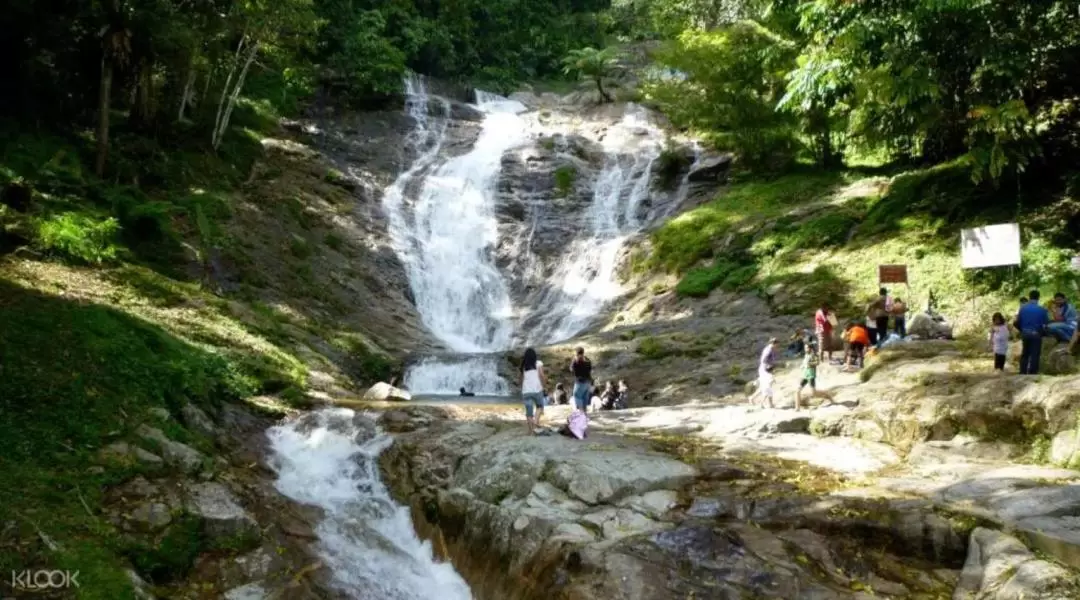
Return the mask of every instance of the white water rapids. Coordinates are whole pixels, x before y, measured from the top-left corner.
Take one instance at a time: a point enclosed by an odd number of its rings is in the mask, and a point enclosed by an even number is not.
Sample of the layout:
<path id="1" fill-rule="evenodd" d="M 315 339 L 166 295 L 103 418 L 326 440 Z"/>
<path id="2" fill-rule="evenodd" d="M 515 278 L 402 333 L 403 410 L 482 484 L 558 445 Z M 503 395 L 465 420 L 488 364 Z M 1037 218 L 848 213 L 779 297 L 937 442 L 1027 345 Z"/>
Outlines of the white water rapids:
<path id="1" fill-rule="evenodd" d="M 436 561 L 429 543 L 419 539 L 413 528 L 408 509 L 395 503 L 380 479 L 376 458 L 391 442 L 391 438 L 376 429 L 374 422 L 369 416 L 342 408 L 320 410 L 269 430 L 268 434 L 274 454 L 270 463 L 278 475 L 276 486 L 281 493 L 296 501 L 320 507 L 324 510 L 324 519 L 316 528 L 319 553 L 333 574 L 333 585 L 347 597 L 359 599 L 400 600 L 472 600 L 472 595 L 467 585 L 450 564 Z"/>

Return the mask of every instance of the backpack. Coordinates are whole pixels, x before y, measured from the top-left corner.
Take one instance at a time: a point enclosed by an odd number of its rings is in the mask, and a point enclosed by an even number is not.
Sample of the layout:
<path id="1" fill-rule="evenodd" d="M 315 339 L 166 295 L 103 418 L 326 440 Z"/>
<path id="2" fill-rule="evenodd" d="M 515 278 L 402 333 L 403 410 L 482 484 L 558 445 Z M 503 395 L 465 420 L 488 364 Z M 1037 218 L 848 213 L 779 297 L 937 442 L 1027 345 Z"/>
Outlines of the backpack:
<path id="1" fill-rule="evenodd" d="M 577 381 L 582 382 L 586 382 L 591 381 L 591 372 L 592 366 L 590 360 L 586 358 L 578 359 L 575 358 L 570 366 Z"/>

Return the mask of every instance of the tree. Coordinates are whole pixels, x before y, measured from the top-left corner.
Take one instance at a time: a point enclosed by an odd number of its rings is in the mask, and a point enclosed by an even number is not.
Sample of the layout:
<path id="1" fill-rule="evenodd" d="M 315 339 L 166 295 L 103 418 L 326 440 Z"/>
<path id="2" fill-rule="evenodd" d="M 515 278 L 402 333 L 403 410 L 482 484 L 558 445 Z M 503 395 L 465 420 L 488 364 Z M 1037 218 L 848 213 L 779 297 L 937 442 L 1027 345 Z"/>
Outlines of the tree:
<path id="1" fill-rule="evenodd" d="M 603 80 L 610 75 L 615 66 L 617 55 L 615 49 L 610 47 L 599 50 L 592 47 L 586 47 L 570 51 L 563 60 L 565 73 L 569 75 L 577 74 L 582 77 L 591 79 L 595 84 L 601 99 L 605 102 L 613 102 L 612 98 L 603 87 Z"/>

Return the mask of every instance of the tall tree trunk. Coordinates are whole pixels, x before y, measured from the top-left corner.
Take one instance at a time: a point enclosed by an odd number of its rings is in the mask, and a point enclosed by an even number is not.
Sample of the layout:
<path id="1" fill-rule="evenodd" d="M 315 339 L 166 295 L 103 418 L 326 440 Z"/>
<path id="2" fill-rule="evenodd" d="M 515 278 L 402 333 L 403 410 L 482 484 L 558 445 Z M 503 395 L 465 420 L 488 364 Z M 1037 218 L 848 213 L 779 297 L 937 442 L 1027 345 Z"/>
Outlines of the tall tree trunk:
<path id="1" fill-rule="evenodd" d="M 107 158 L 108 150 L 109 126 L 109 118 L 111 91 L 113 75 L 113 67 L 107 56 L 103 55 L 101 62 L 101 72 L 99 86 L 97 138 L 97 153 L 95 165 L 95 172 L 99 177 L 103 176 Z"/>
<path id="2" fill-rule="evenodd" d="M 259 47 L 259 42 L 254 42 L 248 47 L 247 54 L 243 60 L 243 66 L 233 85 L 223 112 L 219 106 L 219 114 L 221 114 L 220 123 L 213 139 L 213 146 L 215 150 L 219 147 L 222 140 L 227 129 L 229 120 L 243 86 L 250 67 L 256 57 Z"/>
<path id="3" fill-rule="evenodd" d="M 187 106 L 191 102 L 194 92 L 194 86 L 196 77 L 195 56 L 194 51 L 189 62 L 186 79 L 180 98 L 177 120 L 178 123 L 183 122 Z"/>
<path id="4" fill-rule="evenodd" d="M 224 115 L 226 103 L 229 97 L 230 89 L 234 76 L 239 68 L 242 54 L 247 38 L 245 33 L 238 42 L 238 46 L 222 89 L 215 118 L 214 125 L 212 132 L 212 147 L 216 149 L 220 145 L 219 132 L 222 128 L 221 123 Z"/>

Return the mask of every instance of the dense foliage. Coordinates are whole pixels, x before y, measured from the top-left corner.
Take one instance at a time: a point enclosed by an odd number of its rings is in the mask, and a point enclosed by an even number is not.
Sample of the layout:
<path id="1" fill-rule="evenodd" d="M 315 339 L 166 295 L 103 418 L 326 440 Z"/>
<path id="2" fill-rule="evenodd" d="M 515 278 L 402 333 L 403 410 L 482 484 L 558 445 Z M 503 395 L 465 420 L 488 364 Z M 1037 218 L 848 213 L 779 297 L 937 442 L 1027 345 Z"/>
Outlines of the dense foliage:
<path id="1" fill-rule="evenodd" d="M 678 123 L 714 134 L 719 145 L 736 149 L 754 166 L 784 167 L 801 154 L 825 165 L 838 164 L 847 153 L 886 152 L 890 157 L 939 161 L 963 157 L 976 180 L 993 179 L 1021 171 L 1036 161 L 1062 164 L 1075 158 L 1080 88 L 1080 5 L 1073 0 L 1039 0 L 1019 4 L 972 0 L 903 0 L 895 2 L 853 2 L 846 0 L 779 0 L 771 2 L 728 0 L 650 1 L 615 3 L 626 35 L 674 35 L 657 59 L 679 76 L 656 77 L 646 89 L 647 97 L 672 114 Z"/>

